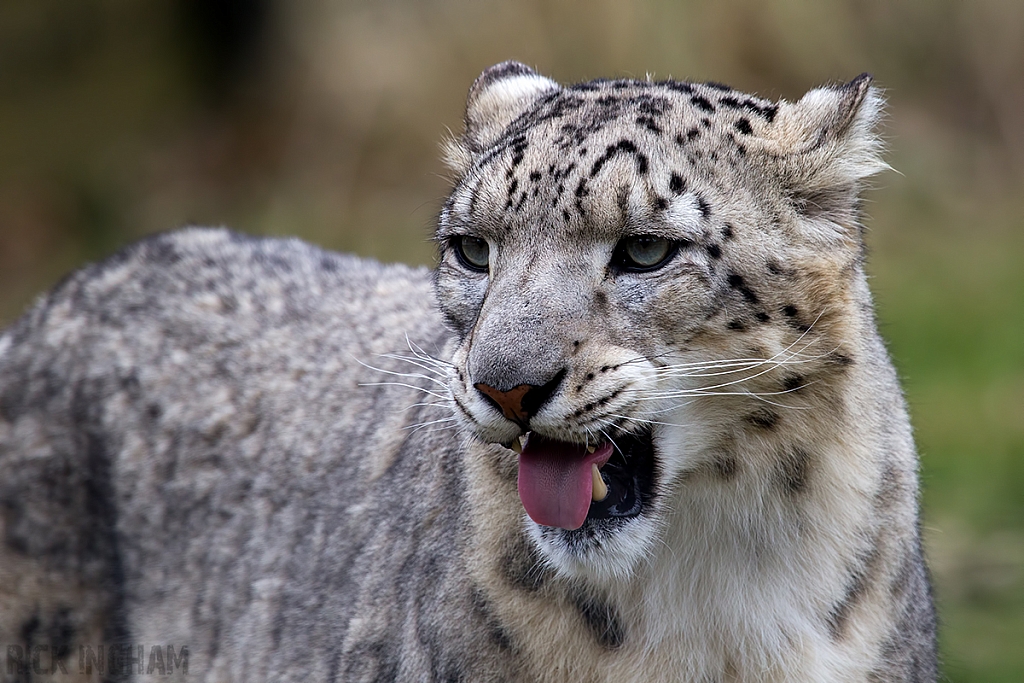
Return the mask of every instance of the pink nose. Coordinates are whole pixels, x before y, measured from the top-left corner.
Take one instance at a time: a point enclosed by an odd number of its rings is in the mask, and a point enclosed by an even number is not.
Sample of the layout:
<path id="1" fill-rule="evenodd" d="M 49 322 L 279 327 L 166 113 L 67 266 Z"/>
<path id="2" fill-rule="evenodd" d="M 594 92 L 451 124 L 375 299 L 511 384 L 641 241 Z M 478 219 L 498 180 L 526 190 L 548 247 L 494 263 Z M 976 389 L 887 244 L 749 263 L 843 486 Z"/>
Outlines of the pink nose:
<path id="1" fill-rule="evenodd" d="M 475 383 L 474 387 L 508 419 L 526 428 L 529 421 L 556 392 L 562 380 L 567 373 L 567 369 L 561 369 L 550 380 L 543 384 L 539 385 L 524 383 L 504 391 L 484 382 Z"/>
<path id="2" fill-rule="evenodd" d="M 524 405 L 524 400 L 530 392 L 541 387 L 528 384 L 521 384 L 507 391 L 501 391 L 484 383 L 477 383 L 473 386 L 488 398 L 498 407 L 506 418 L 522 425 L 529 420 L 530 414 L 528 410 Z"/>

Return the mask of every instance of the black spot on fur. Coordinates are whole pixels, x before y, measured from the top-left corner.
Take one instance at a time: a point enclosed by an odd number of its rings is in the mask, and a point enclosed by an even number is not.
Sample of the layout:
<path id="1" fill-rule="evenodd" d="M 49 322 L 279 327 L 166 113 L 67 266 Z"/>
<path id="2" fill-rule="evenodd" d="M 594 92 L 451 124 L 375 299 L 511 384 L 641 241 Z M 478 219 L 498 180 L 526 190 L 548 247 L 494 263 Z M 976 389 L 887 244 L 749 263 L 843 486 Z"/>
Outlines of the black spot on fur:
<path id="1" fill-rule="evenodd" d="M 721 249 L 719 245 L 713 243 L 708 245 L 707 245 L 706 249 L 708 253 L 712 258 L 717 259 L 721 257 Z"/>
<path id="2" fill-rule="evenodd" d="M 730 224 L 726 224 L 722 229 L 722 233 L 723 239 L 728 240 L 732 239 L 734 236 L 734 232 L 733 228 Z"/>
<path id="3" fill-rule="evenodd" d="M 528 592 L 536 592 L 545 584 L 549 577 L 550 571 L 541 560 L 532 543 L 518 535 L 503 557 L 500 565 L 505 578 L 512 587 Z"/>
<path id="4" fill-rule="evenodd" d="M 803 448 L 796 446 L 781 455 L 779 462 L 779 474 L 782 487 L 789 495 L 797 495 L 806 488 L 810 462 L 810 454 Z"/>
<path id="5" fill-rule="evenodd" d="M 591 169 L 590 174 L 591 178 L 595 177 L 607 162 L 619 154 L 624 153 L 632 154 L 635 156 L 638 172 L 642 175 L 646 174 L 648 167 L 648 159 L 643 153 L 639 152 L 635 144 L 631 141 L 624 139 L 616 143 L 607 147 L 604 154 L 595 161 Z"/>
<path id="6" fill-rule="evenodd" d="M 695 128 L 688 130 L 686 137 L 687 141 L 691 142 L 697 139 L 700 135 L 700 129 Z"/>
<path id="7" fill-rule="evenodd" d="M 724 91 L 728 92 L 734 90 L 730 86 L 717 82 L 713 81 L 709 81 L 704 83 L 705 86 L 715 90 Z"/>
<path id="8" fill-rule="evenodd" d="M 739 99 L 733 96 L 727 96 L 719 99 L 719 104 L 728 108 L 745 110 L 764 119 L 770 123 L 773 121 L 778 109 L 777 105 L 769 103 L 761 104 L 751 98 Z"/>
<path id="9" fill-rule="evenodd" d="M 662 134 L 662 129 L 657 124 L 653 118 L 649 116 L 641 116 L 636 119 L 637 124 L 657 134 Z"/>
<path id="10" fill-rule="evenodd" d="M 887 459 L 883 462 L 882 470 L 874 497 L 874 507 L 879 514 L 886 517 L 902 498 L 902 492 L 903 488 L 900 475 L 891 459 Z"/>
<path id="11" fill-rule="evenodd" d="M 776 427 L 779 421 L 779 417 L 775 412 L 763 407 L 756 410 L 745 418 L 748 422 L 759 429 L 772 430 Z"/>
<path id="12" fill-rule="evenodd" d="M 741 320 L 737 319 L 733 319 L 727 323 L 727 328 L 731 330 L 738 331 L 742 331 L 746 330 L 746 326 Z"/>
<path id="13" fill-rule="evenodd" d="M 675 81 L 662 81 L 657 84 L 672 90 L 686 94 L 692 94 L 693 88 L 691 84 Z"/>
<path id="14" fill-rule="evenodd" d="M 595 597 L 580 591 L 573 596 L 573 604 L 579 611 L 585 623 L 599 644 L 606 649 L 616 649 L 622 646 L 625 640 L 625 632 L 622 623 L 612 607 Z"/>
<path id="15" fill-rule="evenodd" d="M 747 135 L 752 134 L 752 128 L 750 122 L 745 118 L 740 118 L 735 124 L 735 128 L 741 133 Z"/>
<path id="16" fill-rule="evenodd" d="M 655 202 L 655 207 L 660 210 L 665 210 L 668 206 L 668 202 L 665 198 L 661 197 L 656 197 Z"/>
<path id="17" fill-rule="evenodd" d="M 574 192 L 575 198 L 575 205 L 578 211 L 582 214 L 584 211 L 582 203 L 582 198 L 589 195 L 589 191 L 587 187 L 585 178 L 581 178 Z"/>
<path id="18" fill-rule="evenodd" d="M 711 466 L 716 475 L 725 480 L 728 481 L 734 478 L 738 471 L 738 462 L 734 455 L 725 452 L 717 454 L 711 462 Z"/>
<path id="19" fill-rule="evenodd" d="M 536 182 L 540 181 L 542 177 L 541 173 L 537 171 L 530 172 L 529 178 L 531 181 Z"/>
<path id="20" fill-rule="evenodd" d="M 848 355 L 834 350 L 828 357 L 830 362 L 841 367 L 846 367 L 854 364 L 854 359 Z"/>
<path id="21" fill-rule="evenodd" d="M 790 392 L 798 390 L 804 386 L 805 380 L 803 376 L 798 374 L 787 375 L 783 380 L 783 389 Z"/>
<path id="22" fill-rule="evenodd" d="M 709 113 L 715 111 L 715 107 L 707 99 L 703 97 L 698 95 L 694 95 L 691 99 L 691 101 L 695 106 L 704 111 Z"/>
<path id="23" fill-rule="evenodd" d="M 851 570 L 843 596 L 833 605 L 825 619 L 832 640 L 838 642 L 844 638 L 847 625 L 852 611 L 869 589 L 880 558 L 880 553 L 876 539 L 872 546 L 856 560 L 855 565 Z"/>
<path id="24" fill-rule="evenodd" d="M 686 186 L 684 179 L 679 175 L 673 172 L 670 177 L 669 188 L 673 194 L 678 195 L 684 191 Z"/>
<path id="25" fill-rule="evenodd" d="M 757 296 L 746 284 L 742 276 L 734 273 L 733 273 L 728 276 L 728 282 L 731 287 L 738 290 L 741 293 L 745 300 L 752 304 L 757 304 L 759 300 Z"/>
<path id="26" fill-rule="evenodd" d="M 784 272 L 780 265 L 776 261 L 772 260 L 767 260 L 767 267 L 770 273 L 774 275 L 780 275 Z"/>
<path id="27" fill-rule="evenodd" d="M 698 207 L 704 219 L 708 219 L 711 214 L 711 209 L 709 204 L 705 198 L 700 195 L 695 195 L 698 203 Z"/>

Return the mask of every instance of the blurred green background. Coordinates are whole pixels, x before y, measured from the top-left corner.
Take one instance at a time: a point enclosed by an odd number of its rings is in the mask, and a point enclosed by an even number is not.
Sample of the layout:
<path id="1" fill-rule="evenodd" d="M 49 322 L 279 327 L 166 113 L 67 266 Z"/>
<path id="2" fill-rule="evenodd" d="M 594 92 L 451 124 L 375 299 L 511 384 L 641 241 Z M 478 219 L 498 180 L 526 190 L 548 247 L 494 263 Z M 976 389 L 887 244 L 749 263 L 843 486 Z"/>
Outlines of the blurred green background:
<path id="1" fill-rule="evenodd" d="M 1019 0 L 854 0 L 808 3 L 793 0 L 621 1 L 382 0 L 375 2 L 306 0 L 7 0 L 0 2 L 0 324 L 10 323 L 36 295 L 69 270 L 151 232 L 188 224 L 221 224 L 259 234 L 296 235 L 330 248 L 414 263 L 431 262 L 430 228 L 447 187 L 437 148 L 447 129 L 459 130 L 465 93 L 476 74 L 492 63 L 514 57 L 561 81 L 620 76 L 717 80 L 766 96 L 796 99 L 809 87 L 870 71 L 891 102 L 884 130 L 895 172 L 880 177 L 868 195 L 872 277 L 881 326 L 905 383 L 922 455 L 926 537 L 940 602 L 946 678 L 951 681 L 1024 681 L 1024 191 L 1024 3 Z"/>

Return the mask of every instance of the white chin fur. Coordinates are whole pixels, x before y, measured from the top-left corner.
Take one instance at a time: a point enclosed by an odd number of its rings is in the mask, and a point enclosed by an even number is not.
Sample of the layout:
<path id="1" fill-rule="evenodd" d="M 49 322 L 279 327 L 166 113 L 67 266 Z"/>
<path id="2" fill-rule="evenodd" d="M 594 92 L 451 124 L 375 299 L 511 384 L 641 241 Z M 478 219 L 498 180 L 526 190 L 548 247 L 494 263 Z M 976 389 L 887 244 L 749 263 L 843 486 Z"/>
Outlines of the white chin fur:
<path id="1" fill-rule="evenodd" d="M 657 524 L 647 515 L 643 515 L 624 521 L 613 534 L 601 533 L 583 547 L 574 547 L 569 545 L 562 531 L 540 526 L 524 515 L 524 524 L 549 566 L 562 576 L 598 584 L 603 584 L 630 578 L 640 564 L 649 557 L 658 531 Z"/>

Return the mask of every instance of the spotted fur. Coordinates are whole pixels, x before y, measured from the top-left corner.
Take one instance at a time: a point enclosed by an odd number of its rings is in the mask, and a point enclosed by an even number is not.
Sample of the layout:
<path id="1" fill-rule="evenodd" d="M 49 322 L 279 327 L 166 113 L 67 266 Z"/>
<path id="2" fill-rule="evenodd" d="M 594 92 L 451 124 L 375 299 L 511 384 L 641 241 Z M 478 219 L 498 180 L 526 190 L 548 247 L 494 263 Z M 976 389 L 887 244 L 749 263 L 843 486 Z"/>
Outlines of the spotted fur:
<path id="1" fill-rule="evenodd" d="M 718 84 L 613 80 L 562 87 L 519 63 L 504 63 L 484 72 L 470 91 L 463 134 L 447 146 L 454 187 L 438 219 L 439 264 L 433 273 L 330 254 L 295 241 L 244 238 L 221 230 L 191 229 L 152 238 L 70 276 L 0 337 L 0 643 L 83 645 L 115 642 L 189 645 L 191 672 L 216 681 L 929 681 L 937 679 L 934 613 L 918 529 L 916 457 L 903 398 L 875 324 L 866 282 L 858 197 L 865 178 L 884 168 L 874 127 L 882 104 L 868 77 L 811 91 L 796 103 L 767 101 Z M 590 519 L 576 531 L 538 526 L 525 515 L 516 491 L 517 461 L 509 446 L 524 431 L 567 442 L 645 442 L 642 504 L 631 517 Z M 633 236 L 664 238 L 674 246 L 665 260 L 647 271 L 616 266 L 623 240 Z M 545 387 L 527 412 L 503 411 L 492 396 L 526 385 Z M 464 238 L 487 243 L 487 265 L 468 263 L 459 246 Z"/>

